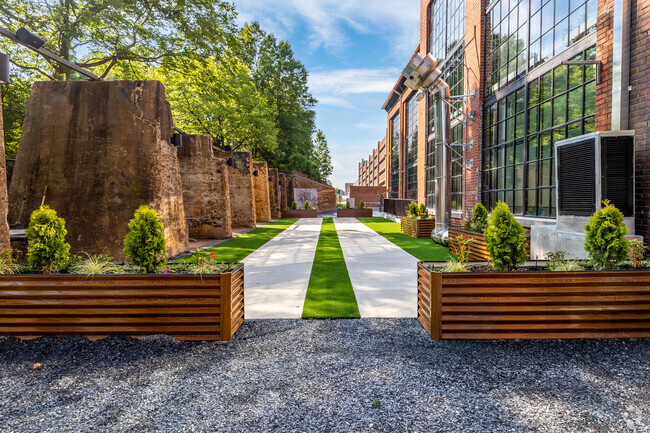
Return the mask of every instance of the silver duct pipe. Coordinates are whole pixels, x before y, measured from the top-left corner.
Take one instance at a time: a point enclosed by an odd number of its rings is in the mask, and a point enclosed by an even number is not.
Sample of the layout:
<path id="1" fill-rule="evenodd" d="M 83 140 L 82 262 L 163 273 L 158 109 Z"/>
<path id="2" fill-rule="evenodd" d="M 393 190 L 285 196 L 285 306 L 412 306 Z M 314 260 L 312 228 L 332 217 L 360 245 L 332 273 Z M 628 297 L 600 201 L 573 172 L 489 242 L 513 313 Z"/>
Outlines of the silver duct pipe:
<path id="1" fill-rule="evenodd" d="M 449 236 L 448 232 L 451 220 L 451 205 L 450 158 L 449 141 L 451 136 L 450 89 L 447 83 L 442 80 L 438 80 L 438 85 L 436 88 L 439 94 L 436 100 L 436 133 L 440 134 L 439 140 L 434 141 L 435 148 L 434 189 L 436 201 L 435 204 L 435 228 L 431 235 L 432 240 L 437 243 L 444 245 L 448 245 Z"/>

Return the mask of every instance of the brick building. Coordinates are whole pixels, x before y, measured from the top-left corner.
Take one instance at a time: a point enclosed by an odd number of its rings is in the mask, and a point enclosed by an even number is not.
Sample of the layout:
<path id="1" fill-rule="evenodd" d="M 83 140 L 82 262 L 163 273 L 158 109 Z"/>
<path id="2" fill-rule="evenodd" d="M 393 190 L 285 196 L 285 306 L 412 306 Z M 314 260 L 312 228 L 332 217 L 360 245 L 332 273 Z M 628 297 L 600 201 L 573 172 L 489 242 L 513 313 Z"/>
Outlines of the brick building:
<path id="1" fill-rule="evenodd" d="M 362 160 L 359 164 L 359 169 L 357 185 L 362 186 L 385 186 L 387 183 L 386 171 L 387 165 L 386 155 L 387 157 L 386 140 L 384 137 L 378 144 L 376 148 L 374 148 L 372 154 L 366 159 Z"/>
<path id="2" fill-rule="evenodd" d="M 489 210 L 499 201 L 506 202 L 523 225 L 554 224 L 557 216 L 554 143 L 596 131 L 634 130 L 636 165 L 636 232 L 650 238 L 650 125 L 650 0 L 421 0 L 420 39 L 416 52 L 437 59 L 442 78 L 451 88 L 451 198 L 452 218 L 469 218 L 473 204 L 480 200 Z M 414 92 L 405 86 L 405 77 L 400 75 L 382 108 L 387 112 L 387 185 L 393 197 L 417 200 L 433 210 L 436 199 L 434 188 L 435 155 L 442 147 L 436 124 L 436 92 Z M 360 164 L 359 183 L 366 178 Z"/>

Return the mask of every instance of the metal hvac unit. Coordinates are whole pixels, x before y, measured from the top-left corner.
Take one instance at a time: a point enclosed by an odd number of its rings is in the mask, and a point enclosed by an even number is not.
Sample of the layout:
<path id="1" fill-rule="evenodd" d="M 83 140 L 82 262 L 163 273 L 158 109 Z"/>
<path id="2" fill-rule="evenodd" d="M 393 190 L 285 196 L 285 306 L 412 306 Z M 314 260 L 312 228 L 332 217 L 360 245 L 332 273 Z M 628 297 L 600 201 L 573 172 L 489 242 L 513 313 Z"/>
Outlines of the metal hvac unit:
<path id="1" fill-rule="evenodd" d="M 579 136 L 556 143 L 556 168 L 558 215 L 591 216 L 604 200 L 608 200 L 613 204 L 627 217 L 634 217 L 634 131 L 604 131 Z"/>

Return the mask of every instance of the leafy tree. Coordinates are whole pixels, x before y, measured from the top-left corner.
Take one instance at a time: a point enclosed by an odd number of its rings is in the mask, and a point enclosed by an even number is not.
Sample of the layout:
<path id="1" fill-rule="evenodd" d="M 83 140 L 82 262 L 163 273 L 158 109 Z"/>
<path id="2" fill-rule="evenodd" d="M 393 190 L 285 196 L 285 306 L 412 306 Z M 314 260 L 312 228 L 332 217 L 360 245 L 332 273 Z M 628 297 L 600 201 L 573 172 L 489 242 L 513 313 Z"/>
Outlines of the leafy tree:
<path id="1" fill-rule="evenodd" d="M 31 87 L 31 81 L 22 77 L 13 77 L 11 84 L 2 86 L 2 108 L 5 144 L 5 156 L 8 158 L 14 158 L 17 151 L 22 130 L 22 126 L 26 111 L 27 103 L 29 99 Z"/>
<path id="2" fill-rule="evenodd" d="M 314 141 L 315 147 L 314 151 L 316 160 L 318 162 L 318 166 L 321 180 L 327 180 L 330 175 L 332 174 L 333 170 L 330 153 L 327 141 L 324 134 L 322 130 L 318 130 Z"/>
<path id="3" fill-rule="evenodd" d="M 34 270 L 41 271 L 46 274 L 50 274 L 53 269 L 67 260 L 69 256 L 70 245 L 64 241 L 67 234 L 65 226 L 65 220 L 57 215 L 57 212 L 47 206 L 43 206 L 32 212 L 26 233 L 26 237 L 28 241 L 28 246 L 27 257 L 30 265 Z"/>
<path id="4" fill-rule="evenodd" d="M 37 34 L 45 40 L 45 48 L 65 59 L 93 71 L 101 77 L 106 77 L 116 65 L 132 63 L 181 64 L 188 59 L 202 59 L 222 54 L 236 34 L 234 5 L 221 0 L 194 0 L 190 2 L 183 0 L 61 0 L 57 1 L 39 0 L 4 0 L 0 15 L 9 25 L 9 29 L 14 32 L 21 26 Z M 7 52 L 15 65 L 23 69 L 37 72 L 51 80 L 72 78 L 72 71 L 57 63 L 48 61 L 32 51 L 6 40 L 0 43 L 0 51 Z"/>
<path id="5" fill-rule="evenodd" d="M 507 204 L 503 202 L 499 202 L 490 215 L 487 228 L 484 234 L 485 239 L 492 263 L 497 270 L 508 271 L 512 270 L 526 261 L 527 257 L 525 246 L 525 232 L 523 228 L 511 212 Z"/>
<path id="6" fill-rule="evenodd" d="M 607 200 L 604 200 L 602 208 L 598 209 L 590 218 L 589 222 L 585 227 L 586 237 L 584 247 L 596 269 L 611 269 L 616 267 L 619 263 L 627 258 L 629 251 L 628 241 L 624 237 L 628 230 L 624 223 L 624 216 L 618 209 Z"/>

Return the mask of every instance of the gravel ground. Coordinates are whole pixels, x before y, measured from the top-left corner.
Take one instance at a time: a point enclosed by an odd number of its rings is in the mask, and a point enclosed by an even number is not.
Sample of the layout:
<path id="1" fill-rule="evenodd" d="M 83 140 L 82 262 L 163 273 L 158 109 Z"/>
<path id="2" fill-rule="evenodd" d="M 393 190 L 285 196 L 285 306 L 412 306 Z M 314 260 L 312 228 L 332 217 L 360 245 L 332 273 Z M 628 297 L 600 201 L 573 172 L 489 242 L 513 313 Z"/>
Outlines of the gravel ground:
<path id="1" fill-rule="evenodd" d="M 111 337 L 94 342 L 78 337 L 44 338 L 24 342 L 14 338 L 0 338 L 0 432 L 122 431 L 147 432 L 172 431 L 405 432 L 650 432 L 650 340 L 519 341 L 493 342 L 431 341 L 415 319 L 365 319 L 338 321 L 263 320 L 246 322 L 231 343 L 183 343 L 161 336 L 141 338 Z"/>

